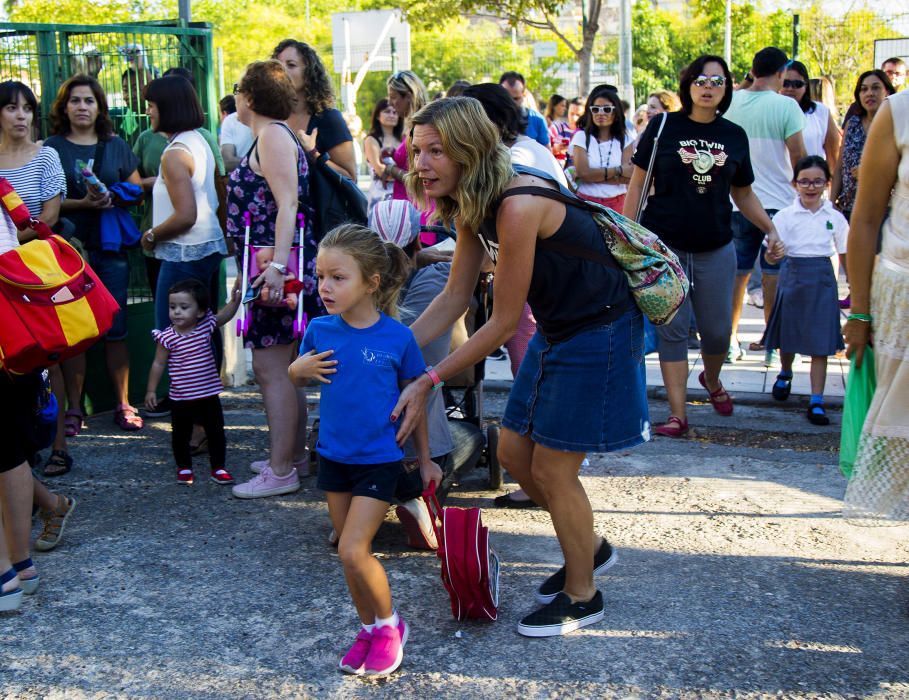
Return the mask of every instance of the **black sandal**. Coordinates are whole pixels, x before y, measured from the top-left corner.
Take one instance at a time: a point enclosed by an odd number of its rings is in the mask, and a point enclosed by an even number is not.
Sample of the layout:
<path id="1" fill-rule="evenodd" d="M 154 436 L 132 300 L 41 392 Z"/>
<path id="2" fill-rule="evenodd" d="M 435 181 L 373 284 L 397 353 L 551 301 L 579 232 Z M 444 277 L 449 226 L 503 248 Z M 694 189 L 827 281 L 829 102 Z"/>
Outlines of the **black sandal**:
<path id="1" fill-rule="evenodd" d="M 63 450 L 53 450 L 50 456 L 45 463 L 42 472 L 45 477 L 55 477 L 62 476 L 70 472 L 73 464 L 73 457 Z"/>
<path id="2" fill-rule="evenodd" d="M 830 424 L 830 419 L 826 414 L 823 404 L 819 403 L 813 403 L 809 405 L 807 412 L 807 418 L 813 425 L 825 426 Z"/>
<path id="3" fill-rule="evenodd" d="M 494 499 L 494 505 L 498 508 L 523 509 L 539 508 L 540 506 L 530 498 L 520 500 L 511 498 L 511 493 L 499 496 Z"/>

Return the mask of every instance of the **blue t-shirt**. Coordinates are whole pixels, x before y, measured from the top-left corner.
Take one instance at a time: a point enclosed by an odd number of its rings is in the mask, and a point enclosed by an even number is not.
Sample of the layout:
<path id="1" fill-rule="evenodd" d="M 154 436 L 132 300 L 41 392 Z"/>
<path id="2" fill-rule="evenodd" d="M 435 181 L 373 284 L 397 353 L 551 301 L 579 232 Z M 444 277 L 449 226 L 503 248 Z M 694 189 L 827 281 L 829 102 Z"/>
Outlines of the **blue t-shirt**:
<path id="1" fill-rule="evenodd" d="M 526 131 L 527 136 L 535 140 L 542 145 L 548 147 L 550 146 L 550 140 L 549 129 L 543 116 L 538 112 L 528 108 L 527 111 L 528 123 Z"/>
<path id="2" fill-rule="evenodd" d="M 419 347 L 410 329 L 382 313 L 378 322 L 365 329 L 353 328 L 338 315 L 324 316 L 310 321 L 305 333 L 300 352 L 335 350 L 328 359 L 337 361 L 337 373 L 330 376 L 331 384 L 322 384 L 320 404 L 320 426 L 317 450 L 322 457 L 346 464 L 376 464 L 402 460 L 403 452 L 396 442 L 396 426 L 389 419 L 400 394 L 399 382 L 415 378 L 424 372 L 425 366 Z"/>

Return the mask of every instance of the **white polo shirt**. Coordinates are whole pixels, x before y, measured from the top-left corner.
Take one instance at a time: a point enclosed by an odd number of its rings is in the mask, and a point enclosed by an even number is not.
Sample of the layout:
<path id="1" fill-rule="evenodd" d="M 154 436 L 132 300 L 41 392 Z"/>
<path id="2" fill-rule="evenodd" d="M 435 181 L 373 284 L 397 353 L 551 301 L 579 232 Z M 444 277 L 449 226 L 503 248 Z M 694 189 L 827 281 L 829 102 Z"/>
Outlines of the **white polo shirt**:
<path id="1" fill-rule="evenodd" d="M 833 255 L 846 253 L 846 248 L 849 225 L 844 216 L 833 207 L 832 203 L 827 199 L 815 213 L 803 207 L 797 196 L 793 204 L 779 211 L 773 218 L 773 223 L 786 249 L 786 256 L 791 257 L 829 257 Z"/>

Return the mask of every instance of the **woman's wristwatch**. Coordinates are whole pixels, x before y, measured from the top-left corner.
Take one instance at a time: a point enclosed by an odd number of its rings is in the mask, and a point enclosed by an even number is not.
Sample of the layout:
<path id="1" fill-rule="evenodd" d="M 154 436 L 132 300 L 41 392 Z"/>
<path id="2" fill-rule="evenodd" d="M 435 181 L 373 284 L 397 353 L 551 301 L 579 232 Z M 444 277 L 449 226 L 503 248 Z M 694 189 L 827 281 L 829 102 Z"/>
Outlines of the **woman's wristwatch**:
<path id="1" fill-rule="evenodd" d="M 145 240 L 150 243 L 155 243 L 155 236 L 153 228 L 149 228 L 143 235 Z"/>
<path id="2" fill-rule="evenodd" d="M 269 266 L 274 268 L 283 275 L 287 274 L 287 266 L 283 264 L 273 261 L 269 262 Z"/>

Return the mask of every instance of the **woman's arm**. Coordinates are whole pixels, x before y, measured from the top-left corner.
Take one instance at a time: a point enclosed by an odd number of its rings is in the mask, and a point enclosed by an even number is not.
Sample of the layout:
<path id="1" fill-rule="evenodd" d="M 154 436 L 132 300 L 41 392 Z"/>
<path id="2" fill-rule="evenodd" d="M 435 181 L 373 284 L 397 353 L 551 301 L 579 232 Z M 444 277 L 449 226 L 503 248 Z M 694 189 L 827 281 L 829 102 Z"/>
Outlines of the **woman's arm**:
<path id="1" fill-rule="evenodd" d="M 634 219 L 637 212 L 637 208 L 642 196 L 646 172 L 636 165 L 632 167 L 631 175 L 625 200 L 623 211 L 624 216 L 630 219 Z"/>
<path id="2" fill-rule="evenodd" d="M 852 213 L 847 243 L 847 264 L 852 306 L 850 316 L 858 314 L 865 315 L 870 314 L 870 288 L 879 231 L 888 207 L 892 190 L 896 182 L 900 157 L 894 134 L 893 116 L 889 103 L 885 101 L 875 117 L 868 134 L 860 166 L 861 183 Z M 871 323 L 852 318 L 847 321 L 844 328 L 848 357 L 856 352 L 856 366 L 861 366 L 864 349 L 870 337 Z"/>
<path id="3" fill-rule="evenodd" d="M 632 158 L 635 146 L 633 142 L 624 148 L 622 154 L 622 160 L 619 171 L 618 176 L 613 178 L 612 182 L 625 184 L 629 183 L 631 178 L 633 165 L 632 164 Z"/>
<path id="4" fill-rule="evenodd" d="M 57 223 L 60 214 L 62 197 L 59 194 L 44 202 L 38 218 L 50 227 Z M 37 232 L 30 227 L 17 232 L 18 239 L 21 244 L 37 238 Z"/>
<path id="5" fill-rule="evenodd" d="M 278 206 L 275 225 L 274 262 L 286 265 L 288 261 L 295 230 L 298 205 L 298 183 L 297 150 L 296 145 L 285 129 L 275 123 L 264 127 L 259 135 L 258 150 L 256 160 Z M 274 298 L 283 299 L 284 275 L 270 265 L 264 273 L 255 281 L 254 286 L 264 284 L 268 287 L 262 293 L 270 293 Z"/>
<path id="6" fill-rule="evenodd" d="M 782 242 L 770 218 L 750 185 L 740 187 L 732 185 L 730 193 L 735 204 L 745 218 L 753 224 L 767 236 L 768 246 L 768 251 L 773 258 L 780 258 L 785 254 Z"/>
<path id="7" fill-rule="evenodd" d="M 843 181 L 843 169 L 844 151 L 847 137 L 849 133 L 849 128 L 848 123 L 843 133 L 835 167 L 832 167 L 832 177 L 830 193 L 830 200 L 836 207 L 838 199 L 842 193 Z"/>
<path id="8" fill-rule="evenodd" d="M 410 327 L 420 347 L 424 347 L 448 330 L 461 315 L 468 309 L 486 253 L 474 232 L 465 231 L 459 223 L 455 225 L 461 233 L 457 237 L 450 273 L 444 289 L 429 305 Z"/>
<path id="9" fill-rule="evenodd" d="M 587 151 L 576 144 L 572 150 L 572 155 L 578 180 L 585 183 L 603 183 L 620 184 L 628 182 L 627 175 L 630 171 L 631 163 L 632 145 L 623 151 L 622 160 L 619 164 L 605 168 L 599 167 L 590 167 Z M 627 165 L 623 165 L 626 160 L 626 150 L 627 152 Z"/>
<path id="10" fill-rule="evenodd" d="M 511 337 L 516 329 L 526 300 L 532 274 L 537 237 L 544 217 L 553 204 L 546 198 L 522 195 L 509 198 L 499 207 L 496 224 L 499 240 L 499 247 L 496 264 L 496 299 L 490 319 L 469 338 L 467 342 L 435 367 L 436 372 L 442 381 L 474 365 Z M 406 439 L 416 426 L 417 421 L 424 410 L 428 392 L 432 390 L 432 381 L 428 374 L 420 377 L 405 389 L 392 413 L 393 422 L 404 412 L 405 416 L 398 432 L 399 443 Z M 434 303 L 421 315 L 421 319 L 431 313 Z"/>
<path id="11" fill-rule="evenodd" d="M 327 165 L 334 170 L 356 181 L 357 177 L 356 170 L 356 160 L 352 140 L 346 140 L 327 150 L 329 158 Z M 318 159 L 321 154 L 318 150 L 317 145 L 318 128 L 314 128 L 309 135 L 303 130 L 298 130 L 297 135 L 308 156 L 314 160 Z"/>
<path id="12" fill-rule="evenodd" d="M 195 224 L 197 216 L 196 202 L 191 179 L 194 162 L 190 153 L 182 148 L 172 148 L 163 154 L 161 162 L 161 174 L 174 211 L 167 219 L 145 232 L 141 239 L 142 247 L 150 252 L 158 242 L 171 240 L 185 233 Z"/>
<path id="13" fill-rule="evenodd" d="M 828 124 L 823 145 L 829 167 L 832 173 L 836 170 L 839 159 L 839 154 L 842 140 L 840 131 L 833 118 L 832 113 L 828 113 Z"/>
<path id="14" fill-rule="evenodd" d="M 378 141 L 371 135 L 366 137 L 364 144 L 364 154 L 367 161 L 380 179 L 383 176 L 386 166 L 381 160 L 381 148 Z"/>

